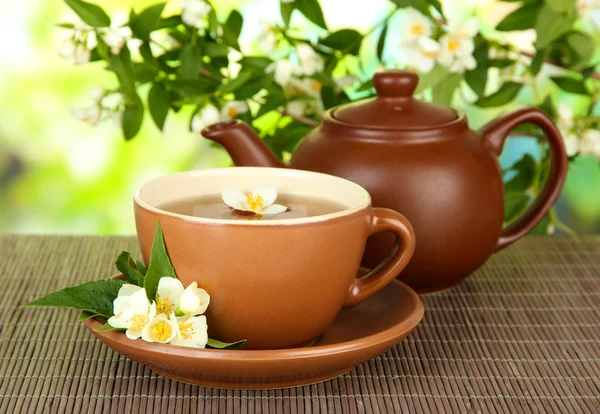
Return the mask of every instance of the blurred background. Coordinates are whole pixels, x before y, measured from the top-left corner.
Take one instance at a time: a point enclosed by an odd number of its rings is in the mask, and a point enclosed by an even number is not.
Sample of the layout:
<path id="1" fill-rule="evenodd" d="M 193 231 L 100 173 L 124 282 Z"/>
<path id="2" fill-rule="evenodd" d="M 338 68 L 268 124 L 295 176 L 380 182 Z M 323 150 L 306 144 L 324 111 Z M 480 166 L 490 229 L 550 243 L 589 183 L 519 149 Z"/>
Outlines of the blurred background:
<path id="1" fill-rule="evenodd" d="M 70 112 L 89 101 L 89 90 L 97 86 L 112 87 L 117 83 L 113 74 L 104 70 L 102 63 L 77 66 L 58 57 L 57 51 L 67 32 L 55 25 L 59 22 L 75 21 L 74 14 L 60 1 L 29 0 L 25 2 L 4 2 L 0 9 L 0 34 L 4 40 L 0 55 L 0 232 L 94 234 L 133 234 L 132 194 L 139 185 L 153 177 L 184 170 L 226 166 L 231 164 L 228 154 L 189 130 L 190 113 L 185 111 L 168 118 L 164 132 L 160 132 L 147 116 L 137 139 L 126 142 L 120 130 L 110 122 L 94 127 L 75 119 Z M 600 232 L 600 163 L 594 157 L 579 157 L 571 165 L 566 185 L 557 207 L 558 216 L 578 233 Z M 364 32 L 387 12 L 387 0 L 354 1 L 340 0 L 321 1 L 326 21 L 331 29 L 350 27 Z M 279 4 L 278 0 L 221 0 L 213 3 L 219 14 L 227 14 L 233 7 L 241 12 L 245 22 L 240 41 L 242 47 L 251 50 L 261 20 L 279 21 Z M 453 13 L 474 13 L 483 25 L 495 26 L 511 4 L 490 0 L 452 0 Z M 501 159 L 503 165 L 511 165 L 525 153 L 539 157 L 537 145 L 531 139 L 515 137 L 505 149 Z M 126 20 L 130 7 L 137 9 L 156 2 L 145 0 L 103 0 L 98 2 L 112 15 Z M 464 108 L 474 129 L 480 126 L 497 114 L 476 108 Z M 531 42 L 531 36 L 524 31 L 516 41 Z M 166 8 L 176 9 L 180 5 L 174 0 Z M 394 48 L 395 41 L 387 41 L 386 49 Z M 375 45 L 378 37 L 369 40 Z"/>

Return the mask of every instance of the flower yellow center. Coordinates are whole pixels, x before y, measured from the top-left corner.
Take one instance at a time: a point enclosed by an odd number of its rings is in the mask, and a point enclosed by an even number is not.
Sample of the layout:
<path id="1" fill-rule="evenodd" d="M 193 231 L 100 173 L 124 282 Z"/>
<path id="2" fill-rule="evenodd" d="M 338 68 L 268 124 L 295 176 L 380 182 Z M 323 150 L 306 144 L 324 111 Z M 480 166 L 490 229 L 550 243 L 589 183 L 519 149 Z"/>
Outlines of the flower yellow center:
<path id="1" fill-rule="evenodd" d="M 261 195 L 250 192 L 247 196 L 247 200 L 246 201 L 248 206 L 251 210 L 256 212 L 257 211 L 261 210 L 263 207 L 263 199 Z"/>
<path id="2" fill-rule="evenodd" d="M 237 109 L 233 107 L 229 107 L 227 111 L 228 115 L 233 118 L 234 116 L 235 118 L 238 114 L 238 113 Z"/>
<path id="3" fill-rule="evenodd" d="M 455 52 L 460 46 L 460 41 L 457 39 L 451 39 L 448 43 L 448 48 L 450 51 Z"/>
<path id="4" fill-rule="evenodd" d="M 134 330 L 135 331 L 140 331 L 148 321 L 148 319 L 146 315 L 140 314 L 135 314 L 127 321 L 130 325 L 130 329 Z"/>
<path id="5" fill-rule="evenodd" d="M 322 84 L 321 82 L 316 80 L 312 80 L 311 85 L 311 89 L 315 92 L 320 92 L 322 88 Z"/>
<path id="6" fill-rule="evenodd" d="M 182 338 L 186 340 L 191 338 L 195 333 L 192 322 L 181 321 L 180 323 L 179 321 L 179 327 L 181 335 Z"/>
<path id="7" fill-rule="evenodd" d="M 434 58 L 436 56 L 436 52 L 435 51 L 427 50 L 423 50 L 422 48 L 421 52 L 423 55 L 429 58 Z"/>
<path id="8" fill-rule="evenodd" d="M 170 336 L 172 332 L 170 325 L 166 322 L 162 321 L 164 322 L 159 322 L 153 325 L 152 327 L 152 331 L 153 335 L 156 339 L 160 341 L 164 341 L 168 339 Z"/>
<path id="9" fill-rule="evenodd" d="M 162 314 L 169 315 L 173 309 L 173 305 L 170 303 L 168 298 L 160 298 L 157 300 L 156 307 L 156 313 L 158 314 Z"/>
<path id="10" fill-rule="evenodd" d="M 424 28 L 422 24 L 418 23 L 417 24 L 413 24 L 410 28 L 410 30 L 411 34 L 416 36 L 424 33 Z"/>

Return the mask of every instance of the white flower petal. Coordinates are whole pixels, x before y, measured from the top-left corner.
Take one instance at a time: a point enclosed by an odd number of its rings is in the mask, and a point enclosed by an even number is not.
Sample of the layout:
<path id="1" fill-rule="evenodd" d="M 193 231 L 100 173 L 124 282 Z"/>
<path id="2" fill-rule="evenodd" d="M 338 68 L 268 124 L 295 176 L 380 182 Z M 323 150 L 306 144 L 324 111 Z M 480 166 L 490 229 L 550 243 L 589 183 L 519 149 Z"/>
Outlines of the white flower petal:
<path id="1" fill-rule="evenodd" d="M 142 331 L 136 331 L 129 329 L 127 329 L 125 333 L 126 333 L 126 336 L 130 339 L 135 340 L 141 337 L 142 335 Z"/>
<path id="2" fill-rule="evenodd" d="M 262 198 L 263 204 L 263 209 L 271 205 L 277 199 L 277 194 L 276 187 L 272 185 L 267 185 L 263 186 L 259 186 L 253 189 L 252 193 L 256 195 L 257 194 Z"/>
<path id="3" fill-rule="evenodd" d="M 246 200 L 247 200 L 247 195 L 243 192 L 239 190 L 233 189 L 224 189 L 221 195 L 222 200 L 230 207 L 237 210 L 247 210 L 248 208 Z"/>
<path id="4" fill-rule="evenodd" d="M 573 134 L 571 134 L 564 137 L 565 147 L 566 145 L 567 155 L 570 157 L 576 155 L 579 151 L 579 140 L 577 136 Z"/>
<path id="5" fill-rule="evenodd" d="M 192 119 L 191 126 L 191 130 L 196 133 L 200 133 L 204 128 L 220 121 L 220 114 L 218 109 L 214 105 L 208 104 L 200 111 L 195 114 Z"/>
<path id="6" fill-rule="evenodd" d="M 118 293 L 118 297 L 125 296 L 130 296 L 142 289 L 144 289 L 142 287 L 127 283 L 127 284 L 122 285 Z"/>
<path id="7" fill-rule="evenodd" d="M 259 214 L 264 215 L 270 215 L 279 214 L 284 212 L 289 208 L 287 207 L 282 205 L 276 204 L 274 204 L 262 210 Z"/>
<path id="8" fill-rule="evenodd" d="M 197 317 L 187 317 L 179 318 L 178 323 L 178 334 L 171 343 L 174 345 L 198 348 L 204 348 L 206 345 L 208 340 L 206 316 L 199 316 Z"/>
<path id="9" fill-rule="evenodd" d="M 141 335 L 142 339 L 148 342 L 170 343 L 177 334 L 179 328 L 176 320 L 172 313 L 169 318 L 162 314 L 157 316 L 147 323 L 142 330 Z"/>
<path id="10" fill-rule="evenodd" d="M 145 289 L 140 289 L 130 296 L 128 308 L 133 310 L 136 313 L 142 313 L 147 314 L 149 309 L 150 304 L 147 297 Z"/>
<path id="11" fill-rule="evenodd" d="M 205 290 L 197 287 L 197 283 L 194 282 L 188 286 L 182 295 L 179 304 L 179 310 L 188 315 L 199 315 L 204 313 L 209 305 L 210 301 L 210 296 Z"/>
<path id="12" fill-rule="evenodd" d="M 183 285 L 179 279 L 172 277 L 161 277 L 159 281 L 157 289 L 157 296 L 160 298 L 168 298 L 170 303 L 176 304 L 183 293 L 184 289 Z"/>

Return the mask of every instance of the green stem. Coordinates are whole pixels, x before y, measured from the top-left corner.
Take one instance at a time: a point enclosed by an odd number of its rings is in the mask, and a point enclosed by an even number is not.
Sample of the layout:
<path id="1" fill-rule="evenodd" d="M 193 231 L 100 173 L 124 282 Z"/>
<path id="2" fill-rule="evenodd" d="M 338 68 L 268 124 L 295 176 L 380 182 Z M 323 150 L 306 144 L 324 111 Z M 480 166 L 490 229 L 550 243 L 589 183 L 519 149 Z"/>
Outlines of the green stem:
<path id="1" fill-rule="evenodd" d="M 556 228 L 571 236 L 575 236 L 576 234 L 577 233 L 573 230 L 561 220 L 560 219 L 556 213 L 556 212 L 555 208 L 552 208 L 549 212 L 548 214 L 551 222 L 553 223 Z"/>
<path id="2" fill-rule="evenodd" d="M 198 29 L 194 29 L 193 33 L 192 31 L 191 42 L 192 46 L 194 46 L 195 47 L 197 43 L 198 33 Z"/>

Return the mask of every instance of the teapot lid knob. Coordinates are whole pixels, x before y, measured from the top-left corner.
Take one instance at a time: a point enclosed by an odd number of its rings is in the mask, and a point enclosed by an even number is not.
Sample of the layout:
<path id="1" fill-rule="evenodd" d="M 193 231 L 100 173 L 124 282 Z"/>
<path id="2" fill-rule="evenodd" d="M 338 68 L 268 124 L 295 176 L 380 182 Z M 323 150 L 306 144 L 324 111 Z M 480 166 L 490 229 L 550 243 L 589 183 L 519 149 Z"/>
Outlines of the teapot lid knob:
<path id="1" fill-rule="evenodd" d="M 412 97 L 413 94 L 417 86 L 419 79 L 418 75 L 410 71 L 396 70 L 388 70 L 374 74 L 373 83 L 379 97 L 394 98 Z"/>

